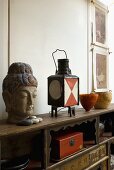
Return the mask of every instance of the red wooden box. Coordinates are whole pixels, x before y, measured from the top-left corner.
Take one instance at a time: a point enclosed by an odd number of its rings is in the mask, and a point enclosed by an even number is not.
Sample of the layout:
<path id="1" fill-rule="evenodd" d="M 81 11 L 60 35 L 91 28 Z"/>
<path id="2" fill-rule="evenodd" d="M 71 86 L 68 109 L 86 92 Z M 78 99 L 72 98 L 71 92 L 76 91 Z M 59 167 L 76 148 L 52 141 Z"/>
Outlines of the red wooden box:
<path id="1" fill-rule="evenodd" d="M 81 132 L 75 132 L 67 134 L 57 137 L 54 138 L 52 144 L 51 155 L 52 159 L 59 160 L 57 159 L 61 159 L 65 157 L 78 151 L 79 150 L 83 147 L 83 133 Z"/>

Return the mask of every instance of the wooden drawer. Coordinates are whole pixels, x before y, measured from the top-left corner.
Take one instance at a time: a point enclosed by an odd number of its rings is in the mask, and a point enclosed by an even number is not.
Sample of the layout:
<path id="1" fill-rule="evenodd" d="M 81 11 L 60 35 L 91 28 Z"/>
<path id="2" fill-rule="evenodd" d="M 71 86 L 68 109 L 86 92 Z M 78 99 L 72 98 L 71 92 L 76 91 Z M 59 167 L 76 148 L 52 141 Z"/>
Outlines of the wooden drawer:
<path id="1" fill-rule="evenodd" d="M 96 162 L 105 156 L 106 156 L 106 145 L 105 144 L 98 147 L 98 148 L 94 150 L 89 153 L 90 163 L 90 165 Z"/>
<path id="2" fill-rule="evenodd" d="M 101 163 L 102 170 L 107 170 L 107 165 L 108 167 L 107 161 L 108 160 L 104 161 Z"/>
<path id="3" fill-rule="evenodd" d="M 86 168 L 91 167 L 89 166 L 93 165 L 99 161 L 106 156 L 106 145 L 104 144 L 102 145 L 97 148 L 92 150 L 93 151 L 88 151 L 88 153 L 82 155 L 77 158 L 67 162 L 63 165 L 62 165 L 59 167 L 54 170 L 71 170 L 69 169 L 76 170 L 84 170 Z M 99 163 L 100 167 L 102 167 L 102 170 L 108 170 L 106 169 L 107 167 L 107 160 Z M 91 170 L 95 170 L 97 169 L 96 166 Z M 102 149 L 102 153 L 101 151 Z"/>
<path id="4" fill-rule="evenodd" d="M 106 160 L 102 162 L 90 170 L 100 170 L 98 169 L 103 170 L 107 170 L 108 168 L 107 160 Z"/>
<path id="5" fill-rule="evenodd" d="M 84 154 L 84 155 L 80 157 L 77 159 L 75 159 L 65 163 L 65 164 L 53 170 L 83 170 L 87 167 L 89 166 L 89 154 Z"/>

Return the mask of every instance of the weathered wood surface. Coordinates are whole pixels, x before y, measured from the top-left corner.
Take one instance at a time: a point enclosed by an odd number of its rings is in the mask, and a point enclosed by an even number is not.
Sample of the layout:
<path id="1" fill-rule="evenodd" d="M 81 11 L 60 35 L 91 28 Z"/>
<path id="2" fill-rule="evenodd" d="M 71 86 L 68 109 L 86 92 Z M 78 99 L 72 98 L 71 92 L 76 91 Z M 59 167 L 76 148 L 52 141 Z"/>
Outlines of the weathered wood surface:
<path id="1" fill-rule="evenodd" d="M 38 132 L 38 131 L 43 129 L 46 128 L 46 129 L 52 127 L 56 126 L 61 125 L 67 124 L 75 122 L 75 123 L 80 121 L 87 120 L 87 119 L 96 117 L 96 116 L 112 112 L 114 112 L 114 104 L 111 104 L 109 108 L 107 109 L 93 109 L 86 113 L 84 109 L 76 109 L 76 115 L 71 117 L 70 118 L 66 110 L 66 112 L 59 112 L 57 118 L 53 117 L 50 116 L 49 113 L 45 114 L 39 114 L 38 117 L 42 117 L 43 119 L 43 121 L 37 124 L 32 125 L 28 126 L 17 126 L 13 124 L 9 124 L 5 121 L 7 120 L 1 120 L 0 123 L 0 140 L 3 137 L 7 137 L 9 136 L 27 133 L 36 132 L 34 131 Z"/>

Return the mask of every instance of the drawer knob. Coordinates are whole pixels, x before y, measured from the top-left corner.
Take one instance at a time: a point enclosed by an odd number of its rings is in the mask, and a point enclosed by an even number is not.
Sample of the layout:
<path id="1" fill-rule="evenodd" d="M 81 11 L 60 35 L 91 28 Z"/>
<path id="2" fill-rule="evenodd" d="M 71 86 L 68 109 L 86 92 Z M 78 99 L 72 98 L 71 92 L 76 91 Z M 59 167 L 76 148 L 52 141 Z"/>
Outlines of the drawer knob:
<path id="1" fill-rule="evenodd" d="M 75 144 L 75 140 L 74 139 L 70 139 L 69 144 L 70 146 L 74 146 Z"/>

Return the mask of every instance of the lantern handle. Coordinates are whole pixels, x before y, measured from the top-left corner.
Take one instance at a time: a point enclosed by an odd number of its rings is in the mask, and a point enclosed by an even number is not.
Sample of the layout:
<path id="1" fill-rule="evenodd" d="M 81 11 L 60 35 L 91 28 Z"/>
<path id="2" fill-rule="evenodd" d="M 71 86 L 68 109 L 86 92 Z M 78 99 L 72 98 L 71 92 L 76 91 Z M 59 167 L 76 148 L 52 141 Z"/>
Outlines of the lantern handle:
<path id="1" fill-rule="evenodd" d="M 58 51 L 63 51 L 65 54 L 67 60 L 67 54 L 65 50 L 56 49 L 52 54 L 53 59 L 56 69 L 56 74 L 57 72 L 57 65 L 55 61 L 54 54 L 55 53 Z"/>

